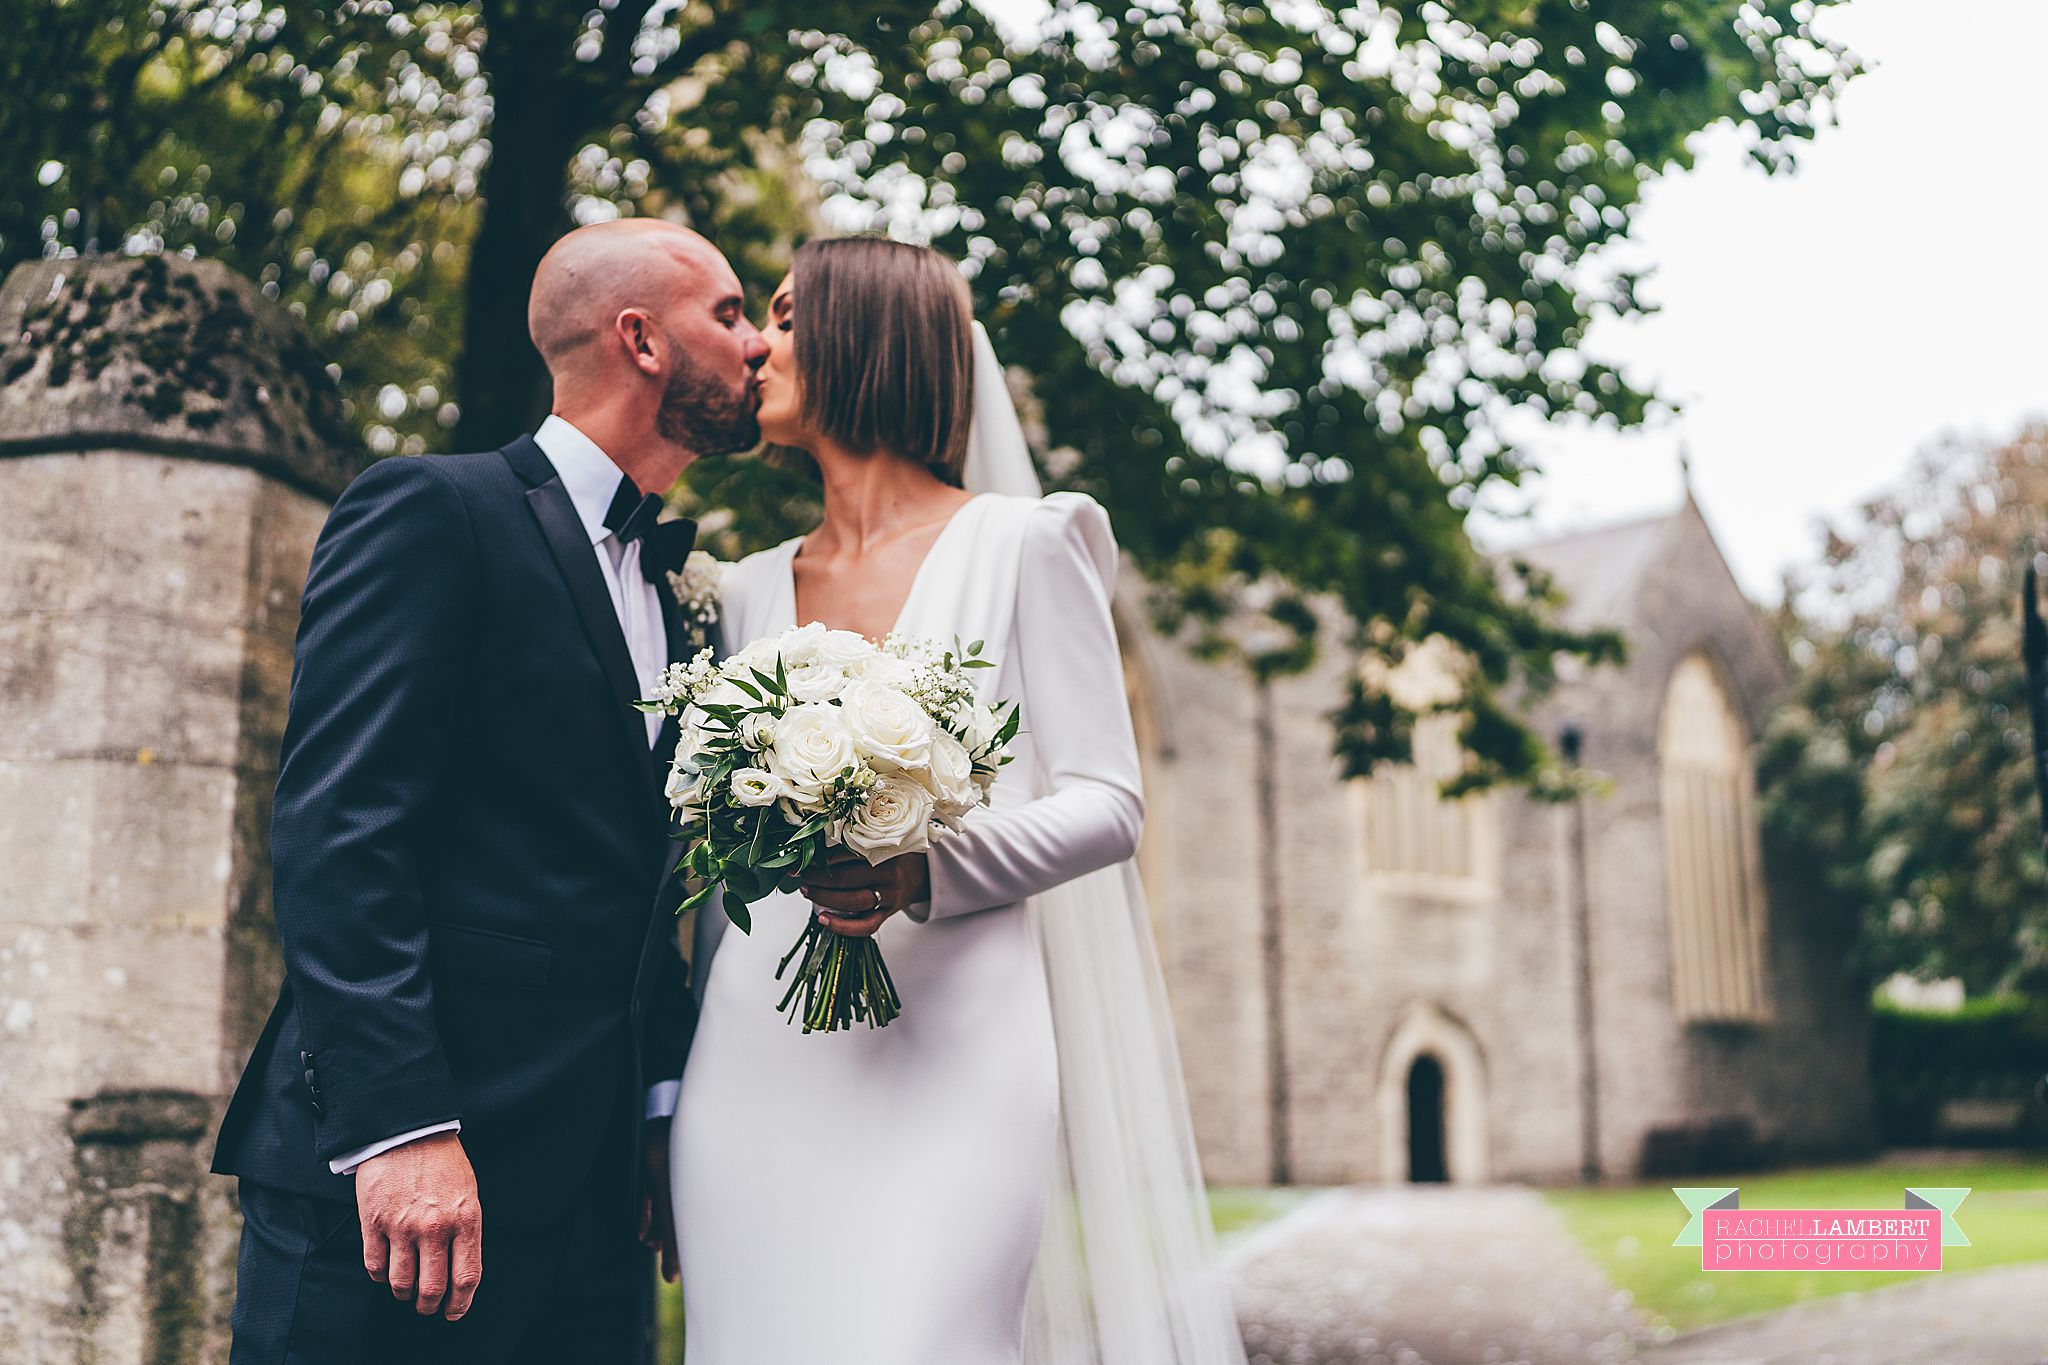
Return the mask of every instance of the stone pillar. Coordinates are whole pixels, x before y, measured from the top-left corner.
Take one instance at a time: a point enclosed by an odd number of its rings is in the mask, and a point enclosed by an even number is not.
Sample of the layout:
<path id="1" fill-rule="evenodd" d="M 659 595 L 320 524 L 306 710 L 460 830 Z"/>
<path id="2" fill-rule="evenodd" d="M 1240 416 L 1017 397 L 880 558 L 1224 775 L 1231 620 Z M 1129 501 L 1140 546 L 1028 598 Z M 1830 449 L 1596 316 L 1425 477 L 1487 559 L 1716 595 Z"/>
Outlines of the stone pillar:
<path id="1" fill-rule="evenodd" d="M 273 997 L 278 974 L 266 834 L 301 591 L 311 548 L 331 500 L 364 461 L 330 381 L 296 324 L 245 280 L 213 261 L 99 257 L 22 264 L 0 286 L 0 1286 L 0 1360 L 104 1365 L 224 1360 L 237 1226 L 230 1182 L 205 1174 L 218 1116 Z"/>

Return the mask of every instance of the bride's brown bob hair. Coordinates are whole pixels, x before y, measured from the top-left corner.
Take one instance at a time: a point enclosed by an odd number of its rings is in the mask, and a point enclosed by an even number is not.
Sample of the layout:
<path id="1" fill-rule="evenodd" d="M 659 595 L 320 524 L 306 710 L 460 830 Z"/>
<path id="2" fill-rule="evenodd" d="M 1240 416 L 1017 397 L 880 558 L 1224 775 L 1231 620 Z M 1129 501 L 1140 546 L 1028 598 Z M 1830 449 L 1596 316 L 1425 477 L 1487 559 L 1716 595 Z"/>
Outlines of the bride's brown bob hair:
<path id="1" fill-rule="evenodd" d="M 872 236 L 809 241 L 795 252 L 792 263 L 795 359 L 802 390 L 804 424 L 858 454 L 886 450 L 926 466 L 948 484 L 960 485 L 972 409 L 974 365 L 971 295 L 957 264 L 933 249 Z"/>

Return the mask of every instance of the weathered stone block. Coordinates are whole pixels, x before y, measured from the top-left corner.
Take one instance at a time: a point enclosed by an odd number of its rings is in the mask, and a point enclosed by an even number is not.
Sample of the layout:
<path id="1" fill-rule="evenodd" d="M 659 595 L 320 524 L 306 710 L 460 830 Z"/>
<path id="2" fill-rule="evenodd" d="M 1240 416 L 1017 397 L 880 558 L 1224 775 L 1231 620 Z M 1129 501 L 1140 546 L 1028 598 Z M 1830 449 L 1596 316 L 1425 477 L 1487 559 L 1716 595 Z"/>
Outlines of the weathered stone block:
<path id="1" fill-rule="evenodd" d="M 362 465 L 361 447 L 341 416 L 339 398 L 301 329 L 249 282 L 217 262 L 149 256 L 36 261 L 17 266 L 0 288 L 0 453 L 100 448 L 163 453 L 252 467 L 290 486 L 332 499 Z"/>
<path id="2" fill-rule="evenodd" d="M 0 1296 L 0 1358 L 46 1365 L 224 1360 L 237 1222 L 228 1185 L 204 1174 L 217 1115 L 275 989 L 278 966 L 270 915 L 267 828 L 300 599 L 309 554 L 330 498 L 363 463 L 329 384 L 291 320 L 215 263 L 109 257 L 23 265 L 0 286 L 0 983 L 0 1243 L 10 1288 Z"/>
<path id="3" fill-rule="evenodd" d="M 72 759 L 0 760 L 0 848 L 7 856 L 8 881 L 0 896 L 3 924 L 150 925 L 214 931 L 225 921 L 233 859 L 224 843 L 234 830 L 239 776 L 226 766 L 155 763 L 146 759 L 87 756 Z"/>

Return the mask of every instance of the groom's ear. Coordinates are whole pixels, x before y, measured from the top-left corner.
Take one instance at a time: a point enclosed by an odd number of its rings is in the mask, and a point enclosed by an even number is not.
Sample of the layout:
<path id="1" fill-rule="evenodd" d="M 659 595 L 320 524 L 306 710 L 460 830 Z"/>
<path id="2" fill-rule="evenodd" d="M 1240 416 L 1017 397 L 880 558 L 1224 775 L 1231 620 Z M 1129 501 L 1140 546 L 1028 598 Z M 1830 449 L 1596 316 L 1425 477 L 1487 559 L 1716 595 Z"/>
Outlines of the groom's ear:
<path id="1" fill-rule="evenodd" d="M 628 309 L 619 314 L 616 324 L 617 331 L 626 344 L 633 361 L 644 369 L 657 359 L 653 342 L 654 329 L 650 317 L 639 309 Z"/>
<path id="2" fill-rule="evenodd" d="M 651 354 L 647 333 L 646 317 L 633 309 L 620 313 L 618 321 L 619 329 L 634 354 Z"/>

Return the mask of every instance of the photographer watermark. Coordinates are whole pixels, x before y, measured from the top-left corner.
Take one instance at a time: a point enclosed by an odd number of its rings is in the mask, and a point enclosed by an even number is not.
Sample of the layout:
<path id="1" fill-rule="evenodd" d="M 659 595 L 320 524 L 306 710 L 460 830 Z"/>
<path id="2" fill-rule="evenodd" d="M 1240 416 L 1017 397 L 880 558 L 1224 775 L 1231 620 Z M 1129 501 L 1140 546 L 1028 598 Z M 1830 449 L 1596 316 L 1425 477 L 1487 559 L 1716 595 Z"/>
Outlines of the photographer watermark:
<path id="1" fill-rule="evenodd" d="M 1955 1210 L 1969 1193 L 1969 1188 L 1906 1188 L 1902 1210 L 1741 1209 L 1737 1187 L 1672 1187 L 1692 1217 L 1672 1245 L 1701 1247 L 1702 1270 L 1941 1270 L 1943 1246 L 1969 1246 L 1954 1217 Z"/>

